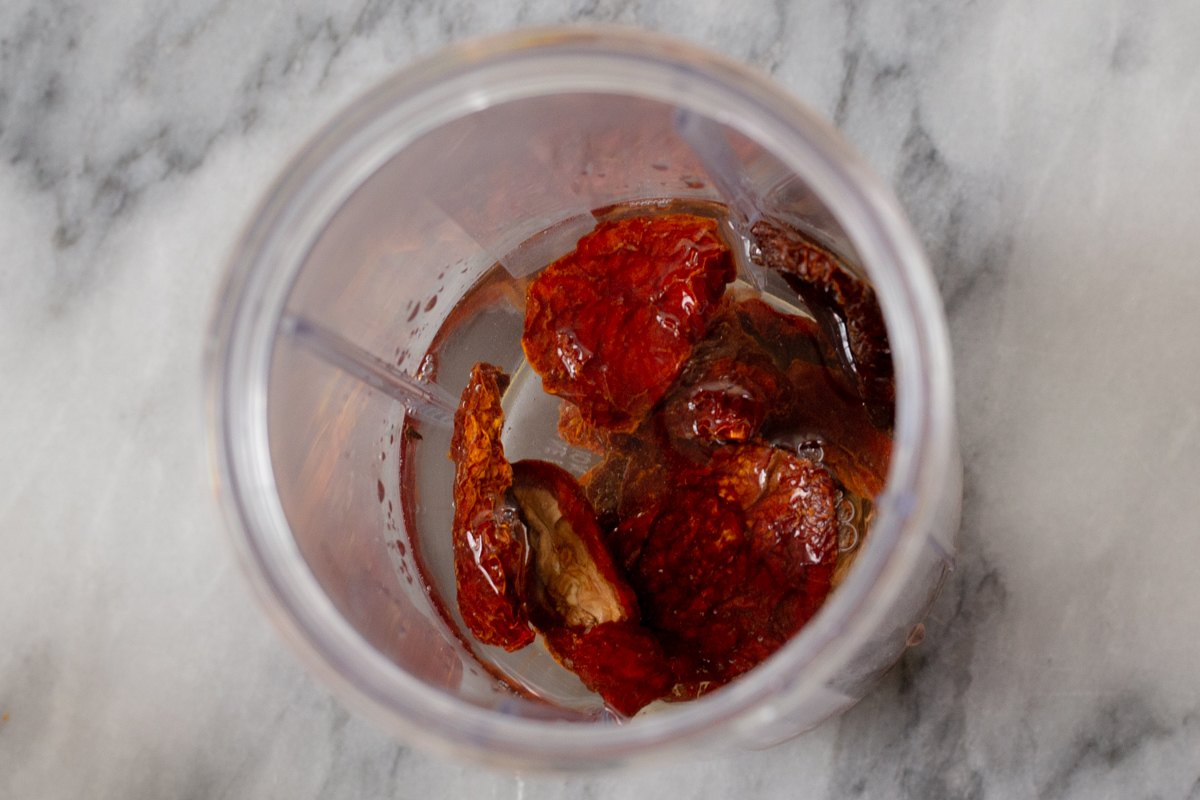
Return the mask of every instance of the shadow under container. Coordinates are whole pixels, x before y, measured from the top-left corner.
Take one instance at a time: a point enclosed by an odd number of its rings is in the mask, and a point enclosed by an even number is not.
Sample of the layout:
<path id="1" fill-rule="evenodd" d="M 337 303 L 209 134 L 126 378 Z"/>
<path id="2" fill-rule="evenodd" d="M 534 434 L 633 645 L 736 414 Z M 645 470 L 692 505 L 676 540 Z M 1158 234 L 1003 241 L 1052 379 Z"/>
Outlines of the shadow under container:
<path id="1" fill-rule="evenodd" d="M 401 72 L 349 107 L 299 154 L 269 192 L 234 253 L 208 345 L 208 406 L 213 467 L 241 561 L 269 617 L 307 666 L 350 707 L 406 740 L 433 750 L 494 765 L 555 770 L 626 764 L 664 756 L 767 746 L 807 730 L 852 706 L 903 653 L 952 564 L 961 497 L 949 347 L 941 304 L 923 253 L 892 195 L 835 130 L 762 76 L 705 51 L 645 33 L 602 29 L 519 33 L 461 45 Z M 894 354 L 897 394 L 894 446 L 886 489 L 877 499 L 874 524 L 848 576 L 813 620 L 767 662 L 709 696 L 622 724 L 518 697 L 476 661 L 464 637 L 452 629 L 454 596 L 444 597 L 450 620 L 439 613 L 414 559 L 413 508 L 450 519 L 450 484 L 417 492 L 405 454 L 411 413 L 405 405 L 313 356 L 280 326 L 285 319 L 306 319 L 412 376 L 427 375 L 425 356 L 459 298 L 497 262 L 514 272 L 528 271 L 565 252 L 592 210 L 618 204 L 723 200 L 700 162 L 675 131 L 678 108 L 719 123 L 755 193 L 777 213 L 834 250 L 875 286 Z M 440 364 L 435 378 L 453 395 L 466 383 L 465 367 Z"/>

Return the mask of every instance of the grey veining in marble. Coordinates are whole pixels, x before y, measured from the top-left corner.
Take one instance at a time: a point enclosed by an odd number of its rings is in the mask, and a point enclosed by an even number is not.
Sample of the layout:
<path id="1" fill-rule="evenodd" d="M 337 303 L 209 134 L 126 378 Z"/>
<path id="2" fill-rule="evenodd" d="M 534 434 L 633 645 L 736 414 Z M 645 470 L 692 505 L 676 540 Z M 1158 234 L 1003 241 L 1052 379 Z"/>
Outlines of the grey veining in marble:
<path id="1" fill-rule="evenodd" d="M 115 0 L 110 3 L 7 1 L 0 14 L 0 798 L 256 797 L 695 798 L 1200 798 L 1200 350 L 1200 5 L 1190 2 L 980 0 L 976 2 L 632 0 L 528 1 Z M 394 69 L 461 37 L 567 20 L 628 23 L 676 34 L 758 66 L 836 123 L 895 188 L 933 260 L 953 332 L 966 485 L 960 566 L 933 612 L 926 637 L 865 701 L 840 720 L 773 750 L 625 774 L 553 779 L 494 774 L 438 760 L 404 746 L 342 710 L 269 631 L 233 565 L 210 494 L 203 450 L 200 353 L 224 258 L 250 209 L 291 153 L 344 103 Z"/>

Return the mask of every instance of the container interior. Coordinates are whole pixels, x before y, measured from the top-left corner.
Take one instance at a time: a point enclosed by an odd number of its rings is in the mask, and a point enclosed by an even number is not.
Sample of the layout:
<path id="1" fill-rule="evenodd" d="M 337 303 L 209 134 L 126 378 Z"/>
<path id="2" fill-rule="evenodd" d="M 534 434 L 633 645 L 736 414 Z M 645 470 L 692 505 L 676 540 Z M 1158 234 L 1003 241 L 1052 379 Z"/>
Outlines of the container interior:
<path id="1" fill-rule="evenodd" d="M 522 278 L 570 250 L 595 223 L 591 211 L 619 204 L 651 204 L 667 199 L 711 203 L 722 199 L 698 159 L 675 131 L 675 108 L 668 103 L 605 93 L 560 94 L 510 101 L 454 118 L 408 144 L 357 189 L 331 217 L 306 257 L 288 297 L 284 316 L 310 320 L 410 376 L 439 384 L 455 399 L 464 387 L 470 366 L 480 359 L 513 371 L 519 365 L 520 299 L 484 293 L 486 308 L 469 323 L 475 327 L 467 349 L 446 347 L 437 334 L 468 290 L 499 270 Z M 429 548 L 430 537 L 450 535 L 452 466 L 448 451 L 449 429 L 409 415 L 401 403 L 318 358 L 282 332 L 275 340 L 267 397 L 268 430 L 275 481 L 294 539 L 320 587 L 363 638 L 408 674 L 480 707 L 537 719 L 606 723 L 599 701 L 543 650 L 485 653 L 483 663 L 509 658 L 511 669 L 536 676 L 536 691 L 555 702 L 529 700 L 512 693 L 494 667 L 485 668 L 476 655 L 480 646 L 461 633 L 448 548 Z M 851 242 L 821 200 L 774 156 L 730 128 L 722 129 L 755 189 L 772 209 L 855 264 Z M 419 561 L 435 587 L 426 586 Z"/>

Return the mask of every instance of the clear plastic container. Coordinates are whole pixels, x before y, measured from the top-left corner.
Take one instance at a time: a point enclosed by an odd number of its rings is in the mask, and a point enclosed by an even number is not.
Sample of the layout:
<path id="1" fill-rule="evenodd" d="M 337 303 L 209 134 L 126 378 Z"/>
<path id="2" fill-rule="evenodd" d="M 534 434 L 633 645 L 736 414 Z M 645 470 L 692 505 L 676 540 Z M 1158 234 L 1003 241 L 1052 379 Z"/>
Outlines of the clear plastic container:
<path id="1" fill-rule="evenodd" d="M 627 763 L 673 754 L 767 746 L 811 728 L 854 704 L 911 643 L 952 562 L 961 498 L 961 472 L 954 419 L 950 354 L 941 304 L 923 253 L 889 190 L 830 126 L 759 74 L 694 47 L 644 33 L 602 29 L 524 32 L 460 45 L 396 75 L 345 110 L 300 153 L 270 191 L 235 251 L 212 329 L 208 357 L 211 450 L 216 479 L 242 563 L 273 623 L 307 664 L 346 704 L 407 740 L 454 756 L 527 769 L 566 769 Z M 411 474 L 401 481 L 405 420 L 415 410 L 374 387 L 371 371 L 338 369 L 297 336 L 297 319 L 348 352 L 374 355 L 376 371 L 421 376 L 422 358 L 457 300 L 497 261 L 516 273 L 537 268 L 570 246 L 592 208 L 660 199 L 723 200 L 711 177 L 678 132 L 679 108 L 720 125 L 752 193 L 860 268 L 880 297 L 894 355 L 897 389 L 895 441 L 888 480 L 871 533 L 848 576 L 810 623 L 772 658 L 719 692 L 623 723 L 520 698 L 478 663 L 467 644 L 435 606 L 415 562 L 406 508 L 446 509 L 444 497 L 401 495 L 421 490 Z M 441 365 L 436 378 L 453 396 L 465 381 L 465 368 Z"/>

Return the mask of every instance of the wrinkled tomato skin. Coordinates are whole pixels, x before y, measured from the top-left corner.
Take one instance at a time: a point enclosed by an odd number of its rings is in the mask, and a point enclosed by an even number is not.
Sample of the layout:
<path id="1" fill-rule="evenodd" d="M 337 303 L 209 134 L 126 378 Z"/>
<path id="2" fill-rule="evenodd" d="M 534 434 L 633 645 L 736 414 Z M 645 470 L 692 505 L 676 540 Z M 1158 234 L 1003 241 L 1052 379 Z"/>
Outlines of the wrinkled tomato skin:
<path id="1" fill-rule="evenodd" d="M 745 519 L 741 509 L 718 496 L 708 487 L 700 485 L 673 492 L 654 516 L 653 525 L 639 549 L 631 576 L 642 599 L 645 622 L 653 628 L 678 632 L 698 630 L 703 627 L 712 610 L 740 591 L 751 571 L 750 558 L 744 535 Z"/>
<path id="2" fill-rule="evenodd" d="M 597 625 L 585 633 L 562 627 L 544 631 L 544 638 L 548 648 L 564 667 L 574 672 L 589 689 L 600 694 L 614 710 L 631 717 L 647 704 L 661 698 L 671 690 L 676 680 L 665 658 L 662 647 L 655 635 L 641 626 L 629 623 L 610 622 Z"/>
<path id="3" fill-rule="evenodd" d="M 636 217 L 601 223 L 593 232 L 581 238 L 575 251 L 546 268 L 529 286 L 522 346 L 529 364 L 542 377 L 544 390 L 574 403 L 587 423 L 614 431 L 631 432 L 663 396 L 682 369 L 696 343 L 704 336 L 706 322 L 736 271 L 728 248 L 718 235 L 716 220 L 685 214 L 656 217 Z"/>
<path id="4" fill-rule="evenodd" d="M 658 516 L 631 575 L 642 601 L 645 624 L 661 635 L 668 650 L 670 660 L 681 684 L 708 682 L 719 686 L 749 668 L 767 654 L 762 649 L 762 638 L 769 633 L 770 615 L 785 589 L 751 551 L 744 533 L 745 518 L 738 505 L 721 499 L 711 488 L 699 486 L 672 495 Z M 693 515 L 682 503 L 695 503 Z"/>
<path id="5" fill-rule="evenodd" d="M 835 556 L 837 522 L 833 499 L 837 491 L 832 476 L 824 469 L 787 451 L 760 442 L 746 447 L 724 449 L 714 458 L 712 466 L 714 479 L 720 484 L 722 492 L 732 495 L 745 509 L 747 538 L 753 551 L 761 558 L 784 580 L 798 579 L 808 567 L 830 563 Z"/>
<path id="6" fill-rule="evenodd" d="M 452 537 L 459 610 L 468 629 L 481 643 L 516 650 L 528 645 L 536 636 L 528 623 L 523 594 L 526 549 L 523 527 L 514 510 L 503 507 L 505 495 L 512 483 L 513 474 L 499 439 L 504 420 L 499 400 L 510 379 L 498 368 L 486 363 L 475 364 L 456 413 L 450 455 L 456 466 L 453 493 L 455 508 Z"/>
<path id="7" fill-rule="evenodd" d="M 656 412 L 667 435 L 678 445 L 689 442 L 704 444 L 746 442 L 758 435 L 770 416 L 788 407 L 790 399 L 786 377 L 759 344 L 745 332 L 733 305 L 723 301 L 722 307 L 711 321 L 704 339 L 697 345 L 679 377 L 669 391 L 660 410 Z"/>
<path id="8" fill-rule="evenodd" d="M 759 248 L 761 262 L 780 273 L 788 284 L 804 297 L 817 299 L 835 311 L 845 324 L 848 343 L 854 359 L 858 392 L 876 412 L 882 427 L 890 427 L 895 395 L 892 355 L 881 310 L 873 288 L 844 269 L 834 255 L 810 242 L 785 225 L 764 218 L 754 225 L 752 233 Z"/>
<path id="9" fill-rule="evenodd" d="M 578 406 L 564 399 L 560 404 L 557 431 L 560 439 L 569 445 L 603 456 L 607 453 L 610 446 L 609 432 L 588 423 L 583 417 Z"/>
<path id="10" fill-rule="evenodd" d="M 609 538 L 615 559 L 623 566 L 640 599 L 643 623 L 659 636 L 678 683 L 671 699 L 685 699 L 720 686 L 755 666 L 781 646 L 812 616 L 826 598 L 836 557 L 836 518 L 833 480 L 824 469 L 763 442 L 719 447 L 707 462 L 669 473 L 651 508 L 641 507 L 626 517 Z"/>

